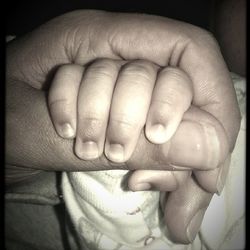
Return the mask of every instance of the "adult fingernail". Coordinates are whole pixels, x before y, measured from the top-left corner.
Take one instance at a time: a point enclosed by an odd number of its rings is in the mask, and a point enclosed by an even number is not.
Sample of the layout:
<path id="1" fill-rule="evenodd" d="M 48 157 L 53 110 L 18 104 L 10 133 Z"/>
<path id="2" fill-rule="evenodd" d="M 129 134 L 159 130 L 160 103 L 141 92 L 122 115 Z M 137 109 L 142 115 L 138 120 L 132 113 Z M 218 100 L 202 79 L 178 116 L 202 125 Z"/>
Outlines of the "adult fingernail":
<path id="1" fill-rule="evenodd" d="M 144 191 L 152 189 L 151 188 L 151 184 L 146 182 L 141 182 L 143 183 L 138 183 L 134 185 L 133 190 L 134 191 Z"/>
<path id="2" fill-rule="evenodd" d="M 224 183 L 222 181 L 220 176 L 219 175 L 217 181 L 216 185 L 217 193 L 216 191 L 217 195 L 220 195 L 221 194 L 224 187 Z"/>
<path id="3" fill-rule="evenodd" d="M 155 125 L 148 127 L 147 132 L 147 136 L 150 141 L 154 143 L 161 144 L 166 142 L 166 127 L 161 124 L 155 124 Z"/>
<path id="4" fill-rule="evenodd" d="M 72 127 L 69 123 L 64 123 L 63 125 L 59 126 L 60 135 L 64 138 L 70 138 L 74 137 L 75 133 Z"/>
<path id="5" fill-rule="evenodd" d="M 205 213 L 206 209 L 200 209 L 194 216 L 191 220 L 187 228 L 186 233 L 188 239 L 190 243 L 194 240 L 199 230 Z"/>
<path id="6" fill-rule="evenodd" d="M 218 136 L 216 130 L 213 126 L 208 123 L 201 123 L 201 124 L 203 128 L 207 144 L 207 147 L 206 147 L 208 158 L 207 156 L 208 161 L 207 162 L 207 166 L 211 166 L 215 168 L 219 166 L 220 158 L 220 144 Z"/>
<path id="7" fill-rule="evenodd" d="M 216 187 L 217 191 L 217 195 L 220 195 L 222 192 L 225 185 L 226 180 L 228 173 L 230 165 L 231 159 L 231 155 L 229 155 L 226 160 L 220 168 L 220 170 L 217 180 Z"/>
<path id="8" fill-rule="evenodd" d="M 120 144 L 106 144 L 105 151 L 106 156 L 110 159 L 109 160 L 116 162 L 123 162 L 124 160 L 124 147 Z"/>

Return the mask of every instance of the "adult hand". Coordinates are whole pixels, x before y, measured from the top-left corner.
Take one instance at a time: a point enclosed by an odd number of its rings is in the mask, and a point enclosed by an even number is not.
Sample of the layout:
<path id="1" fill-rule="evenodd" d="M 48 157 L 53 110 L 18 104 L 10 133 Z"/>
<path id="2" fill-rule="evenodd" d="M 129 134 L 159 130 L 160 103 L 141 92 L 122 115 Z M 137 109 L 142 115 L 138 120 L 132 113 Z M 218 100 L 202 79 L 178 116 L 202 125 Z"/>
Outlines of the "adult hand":
<path id="1" fill-rule="evenodd" d="M 192 104 L 212 114 L 222 125 L 227 135 L 230 148 L 232 151 L 238 132 L 240 115 L 234 90 L 229 74 L 216 42 L 208 32 L 188 24 L 157 16 L 130 14 L 121 14 L 98 11 L 86 11 L 82 10 L 69 13 L 53 20 L 37 29 L 17 43 L 11 44 L 7 51 L 7 75 L 24 82 L 37 89 L 45 89 L 48 83 L 49 76 L 58 65 L 70 63 L 85 65 L 97 58 L 123 59 L 127 60 L 144 59 L 162 66 L 177 66 L 185 72 L 192 79 L 194 95 Z M 227 111 L 231 114 L 229 119 Z M 20 48 L 22 52 L 20 57 Z"/>
<path id="2" fill-rule="evenodd" d="M 46 93 L 42 91 L 29 87 L 26 83 L 19 82 L 7 81 L 7 88 L 6 160 L 8 166 L 6 170 L 7 185 L 17 181 L 22 181 L 42 170 L 47 171 L 79 171 L 113 169 L 159 169 L 159 172 L 150 170 L 141 170 L 135 171 L 131 178 L 144 173 L 139 171 L 149 171 L 146 175 L 150 174 L 150 180 L 136 182 L 137 186 L 132 185 L 132 189 L 136 190 L 145 189 L 145 182 L 150 183 L 159 190 L 166 191 L 172 191 L 177 189 L 177 191 L 170 193 L 166 205 L 164 203 L 166 220 L 172 238 L 176 241 L 182 243 L 186 243 L 191 240 L 187 234 L 187 226 L 192 218 L 200 208 L 206 209 L 212 196 L 201 188 L 192 179 L 188 178 L 190 171 L 172 171 L 176 167 L 168 163 L 170 156 L 184 156 L 177 161 L 182 160 L 184 165 L 188 159 L 191 164 L 199 166 L 199 159 L 201 164 L 203 158 L 196 146 L 195 148 L 196 140 L 192 146 L 189 142 L 185 147 L 182 144 L 183 138 L 190 142 L 190 138 L 196 137 L 203 149 L 208 147 L 204 142 L 204 134 L 197 127 L 198 124 L 189 122 L 182 123 L 172 139 L 173 143 L 167 143 L 160 146 L 150 143 L 145 137 L 144 133 L 141 134 L 138 144 L 134 153 L 128 162 L 116 164 L 109 161 L 103 155 L 98 159 L 90 161 L 81 161 L 73 152 L 73 140 L 65 140 L 58 136 L 54 129 L 51 121 L 46 103 Z M 194 155 L 198 158 L 193 157 L 186 159 L 189 155 Z M 177 148 L 171 149 L 171 145 L 177 145 Z M 200 223 L 203 217 L 199 217 Z M 171 170 L 166 172 L 165 168 Z M 179 154 L 181 150 L 184 154 Z M 147 184 L 146 188 L 151 188 Z M 170 199 L 171 196 L 176 198 Z M 185 133 L 188 129 L 189 133 Z"/>
<path id="3" fill-rule="evenodd" d="M 65 142 L 56 136 L 49 128 L 50 124 L 46 118 L 41 121 L 41 114 L 46 114 L 46 108 L 44 104 L 44 94 L 37 90 L 46 89 L 51 75 L 56 68 L 62 64 L 73 63 L 81 65 L 85 65 L 97 58 L 105 58 L 130 60 L 141 59 L 147 60 L 157 64 L 161 67 L 170 66 L 178 67 L 186 73 L 192 81 L 194 94 L 193 99 L 193 104 L 214 117 L 216 122 L 215 130 L 218 137 L 219 145 L 228 147 L 230 152 L 233 150 L 238 132 L 240 118 L 236 98 L 229 74 L 215 41 L 207 32 L 191 25 L 164 18 L 146 15 L 128 14 L 117 14 L 98 11 L 76 11 L 57 18 L 46 24 L 20 40 L 9 44 L 7 51 L 7 82 L 14 88 L 26 88 L 25 90 L 37 98 L 36 103 L 31 103 L 26 99 L 16 102 L 25 106 L 10 106 L 10 112 L 7 118 L 7 127 L 14 126 L 17 121 L 17 116 L 22 122 L 23 127 L 13 131 L 7 129 L 7 163 L 14 165 L 20 165 L 38 169 L 50 169 L 65 170 L 65 162 L 69 162 L 73 170 L 82 169 L 83 163 L 72 155 L 66 160 L 62 153 L 65 149 L 72 150 L 70 142 Z M 26 114 L 31 122 L 28 127 L 25 120 L 15 113 L 18 109 L 23 111 L 40 102 L 40 114 Z M 46 139 L 39 136 L 39 131 L 43 130 L 41 126 L 48 129 L 46 136 L 55 135 Z M 22 144 L 17 144 L 19 149 L 13 150 L 16 145 L 13 135 L 22 140 Z M 104 164 L 100 158 L 99 163 L 103 163 L 103 168 L 112 167 L 117 165 Z M 202 174 L 196 178 L 206 182 L 206 175 Z M 83 162 L 87 169 L 92 167 L 93 163 Z M 163 160 L 158 168 L 167 169 Z M 151 165 L 149 160 L 148 164 L 139 166 L 145 169 Z M 39 119 L 36 121 L 31 119 L 32 115 Z M 34 143 L 34 134 L 39 144 Z M 200 140 L 210 138 L 203 135 Z M 219 167 L 213 177 L 218 176 Z M 13 97 L 10 92 L 7 101 Z M 200 199 L 208 199 L 199 194 Z M 189 202 L 197 205 L 197 200 Z M 207 148 L 209 140 L 204 142 Z M 168 206 L 174 203 L 169 200 Z M 185 214 L 192 214 L 188 210 Z M 191 165 L 193 161 L 186 163 Z M 180 241 L 186 241 L 183 237 Z M 32 129 L 25 133 L 28 128 Z M 33 140 L 33 144 L 28 143 Z M 52 146 L 47 147 L 52 142 Z M 135 168 L 135 164 L 131 168 Z"/>

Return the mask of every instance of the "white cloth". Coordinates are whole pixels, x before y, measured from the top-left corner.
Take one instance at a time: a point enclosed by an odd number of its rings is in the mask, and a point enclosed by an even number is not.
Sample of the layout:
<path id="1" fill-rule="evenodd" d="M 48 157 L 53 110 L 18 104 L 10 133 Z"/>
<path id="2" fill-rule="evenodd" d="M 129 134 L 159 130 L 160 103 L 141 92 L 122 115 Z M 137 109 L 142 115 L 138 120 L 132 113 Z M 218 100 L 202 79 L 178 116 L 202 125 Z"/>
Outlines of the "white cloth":
<path id="1" fill-rule="evenodd" d="M 245 125 L 246 116 L 245 107 L 246 98 L 245 95 L 245 79 L 233 74 L 232 75 L 242 116 L 241 128 L 237 141 L 235 149 L 232 155 L 230 170 L 224 190 L 220 196 L 214 196 L 207 210 L 199 233 L 192 244 L 187 245 L 173 244 L 164 234 L 164 225 L 162 225 L 162 213 L 159 206 L 159 191 L 152 191 L 132 192 L 126 189 L 126 184 L 127 170 L 114 170 L 83 172 L 63 173 L 62 189 L 66 206 L 80 239 L 83 249 L 106 250 L 130 250 L 134 249 L 153 250 L 199 250 L 197 249 L 229 250 L 244 249 L 245 237 L 245 209 L 245 140 L 246 136 Z"/>

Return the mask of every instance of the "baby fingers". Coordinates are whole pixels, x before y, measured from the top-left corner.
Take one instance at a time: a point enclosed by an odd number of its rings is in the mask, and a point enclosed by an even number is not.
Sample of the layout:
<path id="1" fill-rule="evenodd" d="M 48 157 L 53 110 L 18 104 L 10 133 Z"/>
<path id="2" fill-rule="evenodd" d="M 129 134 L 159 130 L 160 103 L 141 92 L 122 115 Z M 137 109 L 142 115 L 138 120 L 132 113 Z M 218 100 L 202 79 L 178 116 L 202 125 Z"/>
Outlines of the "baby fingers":
<path id="1" fill-rule="evenodd" d="M 147 119 L 146 128 L 146 135 L 149 140 L 153 143 L 158 144 L 162 144 L 168 141 L 172 137 L 181 121 L 183 116 L 184 112 L 190 107 L 193 96 L 192 83 L 190 78 L 180 69 L 171 67 L 167 67 L 160 71 L 157 78 Z"/>
<path id="2" fill-rule="evenodd" d="M 107 126 L 113 92 L 119 70 L 122 63 L 118 61 L 106 59 L 99 59 L 92 63 L 85 71 L 79 91 L 77 104 L 78 110 L 77 132 L 75 148 L 75 152 L 78 157 L 86 160 L 98 158 L 103 152 L 105 137 Z"/>
<path id="3" fill-rule="evenodd" d="M 81 81 L 84 70 L 82 66 L 71 64 L 67 64 L 69 65 L 64 65 L 59 68 L 56 73 L 50 88 L 48 98 L 48 102 L 51 118 L 58 135 L 64 138 L 74 138 L 76 133 L 76 118 L 77 112 L 76 108 L 78 91 Z"/>
<path id="4" fill-rule="evenodd" d="M 149 107 L 157 73 L 157 66 L 149 62 L 142 60 L 137 60 L 124 64 L 120 71 L 114 91 L 111 107 L 108 127 L 106 135 L 105 152 L 108 159 L 115 162 L 124 162 L 128 160 L 134 151 L 139 137 L 145 124 Z"/>

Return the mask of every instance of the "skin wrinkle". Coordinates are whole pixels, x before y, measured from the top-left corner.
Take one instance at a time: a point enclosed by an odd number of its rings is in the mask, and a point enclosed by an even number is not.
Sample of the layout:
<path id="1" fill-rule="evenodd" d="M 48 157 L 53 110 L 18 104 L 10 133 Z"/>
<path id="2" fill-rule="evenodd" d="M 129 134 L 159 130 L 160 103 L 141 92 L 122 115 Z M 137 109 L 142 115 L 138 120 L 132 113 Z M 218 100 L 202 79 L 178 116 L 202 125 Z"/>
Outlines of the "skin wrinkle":
<path id="1" fill-rule="evenodd" d="M 98 13 L 102 15 L 98 16 L 95 15 L 93 22 L 94 29 L 89 29 L 89 47 L 88 52 L 89 50 L 93 56 L 94 54 L 94 58 L 97 59 L 101 57 L 104 58 L 109 58 L 111 57 L 106 55 L 106 54 L 110 55 L 110 49 L 112 52 L 112 49 L 109 43 L 112 32 L 107 31 L 109 30 L 104 30 L 106 31 L 103 35 L 103 30 L 102 26 L 104 25 L 105 27 L 106 12 L 104 11 L 99 11 Z M 106 39 L 105 49 L 103 48 L 100 49 L 100 44 L 103 40 L 105 41 Z M 124 59 L 112 53 L 111 54 L 113 54 L 111 59 Z M 101 42 L 95 38 L 101 36 L 102 38 Z M 108 16 L 107 21 L 109 21 L 110 16 Z M 103 56 L 98 56 L 98 54 L 100 54 Z M 107 49 L 108 53 L 105 53 Z M 109 28 L 110 24 L 108 24 Z"/>
<path id="2" fill-rule="evenodd" d="M 48 103 L 49 107 L 50 107 L 59 103 L 63 103 L 67 105 L 68 103 L 69 105 L 68 99 L 64 98 L 64 99 L 53 100 L 55 101 L 51 102 Z"/>
<path id="3" fill-rule="evenodd" d="M 188 38 L 185 42 L 181 41 L 181 42 L 177 40 L 172 49 L 172 52 L 169 58 L 167 65 L 173 66 L 175 67 L 179 67 L 183 56 L 186 50 L 188 50 L 188 48 L 190 41 Z M 181 45 L 178 44 L 182 43 L 181 44 Z M 187 73 L 186 71 L 185 73 Z"/>
<path id="4" fill-rule="evenodd" d="M 144 22 L 148 22 L 147 28 L 152 23 L 154 26 L 154 21 L 157 21 L 159 25 L 166 26 L 166 29 L 168 29 L 168 26 L 165 21 L 167 19 L 170 23 L 175 23 L 176 21 L 168 19 L 169 18 L 156 17 L 152 15 L 144 15 L 145 19 Z M 164 52 L 165 58 L 160 64 L 159 61 L 155 60 L 154 63 L 164 66 L 169 65 L 169 61 L 171 49 L 171 45 L 169 49 L 168 47 L 168 53 Z M 180 30 L 179 31 L 181 32 L 178 32 L 178 28 L 176 26 L 177 31 L 173 31 L 171 27 L 169 33 L 173 32 L 174 33 L 182 36 L 181 38 L 183 41 L 183 34 L 184 34 L 188 37 L 189 37 L 187 33 L 182 31 L 184 30 L 179 25 Z M 147 37 L 147 41 L 151 41 L 152 44 L 157 44 L 157 40 L 154 38 L 158 36 L 154 36 L 153 40 L 149 38 L 153 38 L 152 37 L 148 37 L 147 34 L 143 34 L 144 37 Z M 114 45 L 112 46 L 116 45 L 116 47 L 114 47 L 114 51 L 122 51 L 122 47 L 118 49 L 119 45 L 119 41 L 115 41 L 114 42 L 115 38 L 113 38 Z M 140 23 L 138 23 L 138 20 L 133 20 L 135 23 L 133 27 L 138 28 L 139 25 L 140 27 Z M 139 30 L 135 32 L 134 33 L 140 38 L 141 34 L 139 37 L 140 31 Z M 177 40 L 173 41 L 168 41 L 173 43 L 173 47 L 174 46 L 176 45 L 176 41 L 178 41 L 178 37 Z M 199 28 L 188 25 L 189 26 L 193 28 L 191 29 L 199 30 Z M 141 40 L 135 38 L 128 41 L 134 40 L 133 41 Z M 131 58 L 129 57 L 126 59 L 133 59 L 136 57 L 132 56 Z M 134 15 L 129 16 L 132 18 L 136 17 L 135 13 Z M 142 57 L 142 59 L 147 59 L 149 58 Z M 137 17 L 142 18 L 142 15 Z M 151 49 L 155 47 L 156 46 L 152 46 Z M 162 58 L 162 54 L 161 56 L 158 58 Z M 141 56 L 139 56 L 135 58 L 139 58 Z M 176 22 L 179 23 L 175 26 L 182 22 Z M 156 52 L 159 53 L 158 49 Z M 157 33 L 158 35 L 161 33 Z M 117 36 L 119 37 L 119 33 Z M 189 36 L 192 37 L 192 35 Z"/>
<path id="5" fill-rule="evenodd" d="M 37 59 L 41 70 L 39 71 L 45 76 L 49 74 L 50 70 L 50 68 L 46 65 L 50 65 L 50 61 L 53 61 L 51 62 L 58 60 L 58 58 L 54 55 L 55 53 L 56 52 L 52 50 L 51 52 L 50 50 L 50 56 L 46 57 L 46 62 L 43 61 L 45 56 L 41 55 L 42 58 L 40 60 L 38 56 Z M 64 48 L 67 41 L 66 40 L 66 35 L 62 36 L 61 34 L 60 36 L 61 42 L 59 43 L 60 51 L 63 52 L 63 56 L 62 54 L 59 59 L 61 61 L 60 63 L 56 65 L 58 67 L 64 64 L 68 64 L 69 62 L 68 54 L 66 50 Z M 50 41 L 45 39 L 43 40 L 47 42 L 44 42 L 42 47 L 46 48 L 47 46 L 48 48 L 50 47 L 49 42 Z M 42 30 L 44 29 L 43 33 L 47 33 L 47 29 L 46 29 L 45 25 L 40 26 L 41 31 Z M 44 77 L 41 77 L 41 80 L 38 82 L 42 83 L 46 81 L 47 80 L 42 78 Z M 55 27 L 56 30 L 59 27 Z M 36 31 L 35 32 L 36 34 Z M 55 59 L 56 57 L 56 60 Z"/>
<path id="6" fill-rule="evenodd" d="M 77 55 L 79 55 L 79 51 L 81 50 L 82 46 L 85 46 L 87 49 L 88 47 L 87 52 L 89 51 L 89 48 L 91 44 L 89 40 L 90 40 L 90 33 L 91 29 L 85 27 L 85 32 L 87 33 L 85 37 L 85 44 L 82 43 L 84 43 L 82 39 L 81 32 L 81 26 L 77 25 L 74 25 L 74 21 L 78 20 L 76 21 L 81 24 L 81 19 L 83 18 L 80 10 L 78 10 L 67 14 L 68 19 L 66 23 L 66 26 L 68 23 L 68 29 L 64 27 L 61 27 L 65 30 L 67 30 L 67 33 L 65 35 L 64 43 L 65 56 L 66 54 L 69 62 L 67 63 L 74 63 L 78 64 L 77 59 Z M 54 20 L 62 18 L 61 17 L 61 16 L 58 17 Z M 73 23 L 74 29 L 71 28 Z M 78 12 L 80 13 L 78 15 L 77 11 Z M 81 63 L 78 65 L 82 65 Z M 61 22 L 64 23 L 65 25 L 65 22 Z M 75 15 L 72 14 L 74 13 Z M 87 42 L 86 40 L 87 37 Z"/>
<path id="7" fill-rule="evenodd" d="M 69 33 L 64 36 L 66 37 L 65 39 L 66 41 L 64 46 L 65 50 L 65 54 L 67 55 L 69 62 L 74 63 L 75 63 L 75 59 L 74 55 L 77 55 L 79 52 L 81 45 L 82 47 L 82 42 L 79 42 L 77 38 L 77 34 L 79 33 L 79 27 L 77 27 L 74 31 L 70 30 L 67 32 Z M 66 46 L 69 44 L 71 46 Z"/>
<path id="8" fill-rule="evenodd" d="M 210 90 L 211 89 L 204 88 L 202 92 L 203 93 L 210 93 L 210 98 L 206 98 L 202 99 L 207 101 L 205 102 L 207 103 L 200 103 L 200 101 L 196 102 L 193 103 L 199 107 L 203 107 L 203 109 L 211 113 L 212 113 L 212 110 L 211 108 L 214 103 L 222 103 L 219 101 L 217 102 L 217 101 L 221 94 L 219 95 L 215 95 L 216 92 L 220 93 L 219 92 L 219 91 L 214 92 Z M 227 135 L 234 140 L 230 141 L 230 143 L 231 149 L 235 143 L 236 139 L 235 135 L 234 137 L 228 135 L 232 135 L 232 131 L 239 131 L 236 129 L 228 127 L 226 129 Z M 230 93 L 234 93 L 234 91 L 231 91 L 230 88 L 234 88 L 229 84 L 224 90 L 223 96 L 224 95 L 225 97 L 225 89 Z M 225 123 L 223 122 L 226 118 L 224 115 L 224 117 L 219 114 L 217 116 L 223 124 Z M 213 103 L 214 100 L 211 100 L 211 94 L 214 93 L 214 97 L 216 97 L 216 101 Z M 222 79 L 225 79 L 225 75 L 223 74 L 221 74 Z M 192 81 L 194 81 L 193 76 L 194 75 L 190 74 Z M 239 112 L 233 112 L 234 115 L 235 113 L 239 116 Z M 227 77 L 230 83 L 231 81 L 231 80 L 229 76 Z M 197 93 L 199 91 L 196 89 L 193 90 Z M 203 84 L 203 86 L 209 86 L 211 85 Z M 218 86 L 214 86 L 214 87 L 216 90 Z M 221 72 L 225 72 L 224 68 Z M 239 128 L 239 121 L 237 125 Z M 194 96 L 198 96 L 196 93 Z M 211 105 L 210 103 L 208 104 L 207 102 L 211 102 Z M 238 121 L 240 120 L 238 119 L 234 119 Z M 215 110 L 219 108 L 217 107 L 216 107 Z M 235 98 L 231 98 L 234 100 L 235 100 Z M 231 100 L 229 97 L 228 100 Z M 214 66 L 218 68 L 220 67 Z M 235 133 L 237 136 L 237 132 Z M 229 105 L 232 106 L 232 104 Z M 204 108 L 205 106 L 206 108 L 206 109 Z M 215 111 L 213 112 L 214 114 L 215 112 Z M 207 94 L 206 95 L 209 97 Z"/>
<path id="9" fill-rule="evenodd" d="M 116 55 L 117 55 L 124 60 L 131 60 L 129 59 L 135 60 L 140 59 L 144 59 L 146 58 L 136 57 L 130 58 L 127 56 L 122 55 L 122 46 L 119 44 L 122 44 L 127 37 L 127 35 L 121 42 L 120 35 L 120 30 L 115 31 L 115 29 L 113 30 L 111 25 L 111 31 L 108 39 L 108 43 L 111 49 L 114 53 Z M 126 41 L 125 42 L 128 43 L 129 47 L 136 47 L 136 43 L 135 43 L 137 40 L 135 36 L 132 40 L 130 37 L 130 40 Z M 125 22 L 129 21 L 129 17 L 122 25 L 122 26 L 126 26 L 128 27 L 124 29 L 127 30 L 128 30 L 128 35 L 132 27 L 130 21 L 128 24 Z M 113 16 L 114 20 L 114 24 L 115 23 L 115 19 L 119 19 L 116 21 L 120 22 L 119 18 L 121 13 L 116 13 L 116 17 L 115 15 Z M 140 30 L 138 30 L 132 34 L 137 36 L 140 37 L 139 33 L 143 31 Z M 132 20 L 136 22 L 134 23 L 133 27 L 137 27 L 138 23 L 138 20 Z M 137 15 L 135 14 L 131 15 L 133 16 L 129 16 L 132 18 Z M 133 40 L 133 45 L 132 43 Z"/>
<path id="10" fill-rule="evenodd" d="M 78 131 L 79 137 L 82 139 L 79 139 L 83 142 L 85 142 L 91 139 L 93 140 L 93 135 L 96 131 L 97 130 L 101 132 L 100 133 L 104 132 L 102 130 L 102 126 L 104 122 L 100 119 L 90 118 L 86 118 L 85 125 L 86 123 L 88 124 L 88 128 L 87 130 L 84 128 L 79 128 Z M 81 135 L 81 131 L 82 133 L 84 130 L 84 136 Z M 97 134 L 95 137 L 99 137 Z M 82 138 L 80 137 L 84 137 L 84 139 Z"/>
<path id="11" fill-rule="evenodd" d="M 113 74 L 117 75 L 117 73 L 116 73 L 119 69 L 119 65 L 118 67 L 117 63 L 112 63 L 110 60 L 106 59 L 99 59 L 98 62 L 95 61 L 87 68 L 86 73 L 88 76 L 88 79 L 93 80 L 95 80 L 95 78 L 100 78 L 100 79 L 104 76 L 108 78 L 109 80 L 113 79 Z M 112 67 L 113 68 L 111 72 L 110 67 Z M 100 63 L 100 60 L 103 60 L 103 62 L 101 61 Z M 89 73 L 91 75 L 88 75 Z M 92 74 L 94 73 L 95 75 Z M 108 65 L 105 65 L 106 64 Z"/>

